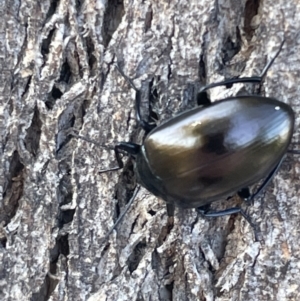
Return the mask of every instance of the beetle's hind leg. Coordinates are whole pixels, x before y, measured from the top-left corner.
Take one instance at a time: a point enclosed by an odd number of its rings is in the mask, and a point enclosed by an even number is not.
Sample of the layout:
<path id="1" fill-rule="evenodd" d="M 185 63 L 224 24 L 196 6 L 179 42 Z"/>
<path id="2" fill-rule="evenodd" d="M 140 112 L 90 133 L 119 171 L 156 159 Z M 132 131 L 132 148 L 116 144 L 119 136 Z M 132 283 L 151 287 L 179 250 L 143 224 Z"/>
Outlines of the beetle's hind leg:
<path id="1" fill-rule="evenodd" d="M 258 187 L 256 191 L 252 194 L 249 193 L 249 189 L 247 188 L 245 188 L 239 191 L 238 194 L 243 200 L 249 204 L 252 204 L 255 198 L 264 190 L 274 177 L 281 165 L 286 156 L 283 156 L 275 167 L 265 179 L 262 184 Z"/>
<path id="2" fill-rule="evenodd" d="M 283 47 L 285 40 L 283 40 L 280 45 L 279 48 L 274 56 L 267 64 L 264 68 L 261 74 L 262 75 L 257 76 L 247 77 L 228 79 L 223 81 L 210 84 L 209 84 L 205 86 L 200 90 L 198 94 L 197 99 L 202 95 L 206 94 L 206 91 L 212 88 L 218 87 L 220 86 L 224 86 L 227 88 L 231 88 L 233 84 L 240 83 L 248 83 L 261 84 L 263 81 L 268 71 L 281 51 Z"/>
<path id="3" fill-rule="evenodd" d="M 199 207 L 196 209 L 199 214 L 205 217 L 219 217 L 228 215 L 237 214 L 238 213 L 242 215 L 250 225 L 252 228 L 254 233 L 255 241 L 258 241 L 258 238 L 256 226 L 251 220 L 251 218 L 247 215 L 245 211 L 239 207 L 235 207 L 224 210 L 218 211 L 207 211 L 207 206 L 201 206 L 203 207 Z"/>
<path id="4" fill-rule="evenodd" d="M 203 206 L 196 209 L 198 213 L 205 217 L 219 217 L 233 214 L 240 213 L 247 221 L 251 226 L 253 229 L 256 241 L 258 240 L 257 237 L 257 233 L 255 224 L 251 221 L 251 219 L 246 213 L 246 212 L 239 207 L 235 207 L 224 210 L 218 211 L 209 211 L 209 207 L 207 206 Z M 284 155 L 279 162 L 263 182 L 257 189 L 254 194 L 250 194 L 249 188 L 245 188 L 240 190 L 238 194 L 246 203 L 251 204 L 252 204 L 255 198 L 263 191 L 273 178 L 276 173 L 280 167 L 285 157 Z"/>

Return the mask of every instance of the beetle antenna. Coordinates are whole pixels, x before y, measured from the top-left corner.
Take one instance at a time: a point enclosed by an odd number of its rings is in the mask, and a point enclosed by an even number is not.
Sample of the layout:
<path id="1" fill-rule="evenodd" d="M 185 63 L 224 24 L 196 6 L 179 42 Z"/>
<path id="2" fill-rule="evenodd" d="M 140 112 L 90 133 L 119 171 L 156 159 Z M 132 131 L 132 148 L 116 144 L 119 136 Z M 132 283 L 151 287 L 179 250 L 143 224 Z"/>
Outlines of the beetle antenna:
<path id="1" fill-rule="evenodd" d="M 78 134 L 73 130 L 68 134 L 68 135 L 88 142 L 94 144 L 99 147 L 101 148 L 105 148 L 110 150 L 114 150 L 115 148 L 114 146 L 110 145 L 101 144 L 99 143 L 95 140 L 87 138 Z"/>
<path id="2" fill-rule="evenodd" d="M 100 240 L 99 244 L 101 245 L 105 243 L 109 238 L 109 237 L 114 230 L 115 230 L 118 225 L 122 220 L 129 210 L 138 193 L 140 189 L 140 186 L 137 186 L 131 198 L 127 204 L 124 210 L 120 215 L 114 224 L 105 236 L 105 237 Z"/>
<path id="3" fill-rule="evenodd" d="M 97 173 L 105 173 L 111 171 L 116 171 L 122 169 L 124 166 L 122 159 L 121 154 L 130 155 L 134 157 L 140 152 L 140 145 L 138 144 L 133 143 L 129 142 L 120 142 L 114 145 L 115 146 L 101 144 L 96 141 L 77 134 L 73 132 L 69 133 L 69 135 L 71 135 L 79 139 L 81 139 L 94 144 L 99 147 L 104 148 L 111 150 L 113 150 L 115 154 L 115 159 L 117 160 L 118 166 L 111 168 L 103 170 L 101 170 Z"/>

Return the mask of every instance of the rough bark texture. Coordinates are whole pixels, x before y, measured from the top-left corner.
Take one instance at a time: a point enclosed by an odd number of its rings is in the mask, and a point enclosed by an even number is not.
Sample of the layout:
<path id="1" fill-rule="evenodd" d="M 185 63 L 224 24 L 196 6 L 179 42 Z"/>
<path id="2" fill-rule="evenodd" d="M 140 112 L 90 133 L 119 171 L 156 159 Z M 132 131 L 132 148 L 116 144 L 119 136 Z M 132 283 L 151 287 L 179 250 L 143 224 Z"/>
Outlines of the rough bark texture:
<path id="1" fill-rule="evenodd" d="M 101 144 L 112 145 L 118 141 L 142 142 L 143 133 L 136 126 L 134 105 L 135 93 L 113 65 L 119 61 L 124 71 L 145 94 L 145 114 L 150 90 L 151 109 L 160 122 L 177 113 L 195 105 L 195 94 L 198 88 L 205 84 L 236 76 L 258 75 L 285 37 L 285 46 L 267 75 L 263 93 L 292 105 L 297 117 L 293 142 L 298 149 L 299 121 L 300 53 L 300 3 L 296 0 L 217 0 L 162 0 L 58 1 L 9 0 L 0 2 L 1 118 L 1 163 L 0 184 L 2 197 L 0 211 L 0 300 L 207 300 L 300 300 L 300 248 L 299 157 L 288 155 L 281 169 L 260 199 L 247 210 L 258 228 L 260 241 L 255 243 L 252 229 L 241 216 L 207 219 L 200 218 L 194 210 L 176 210 L 174 220 L 167 215 L 165 203 L 142 189 L 126 217 L 105 243 L 101 241 L 132 195 L 136 184 L 131 161 L 125 158 L 126 165 L 123 171 L 98 174 L 99 170 L 116 166 L 113 151 L 67 136 L 72 128 Z M 211 91 L 211 98 L 215 100 L 238 93 L 244 86 L 236 85 L 232 89 L 218 88 Z M 238 204 L 239 200 L 215 202 L 213 208 L 220 209 Z"/>

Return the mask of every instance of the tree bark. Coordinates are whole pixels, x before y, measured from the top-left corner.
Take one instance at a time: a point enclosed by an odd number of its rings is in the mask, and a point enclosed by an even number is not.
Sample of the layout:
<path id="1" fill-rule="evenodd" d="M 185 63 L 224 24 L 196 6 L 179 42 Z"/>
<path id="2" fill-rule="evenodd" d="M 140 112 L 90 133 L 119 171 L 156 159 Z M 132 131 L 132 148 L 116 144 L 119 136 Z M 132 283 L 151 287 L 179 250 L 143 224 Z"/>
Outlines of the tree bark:
<path id="1" fill-rule="evenodd" d="M 148 1 L 65 1 L 38 1 L 22 0 L 1 2 L 0 40 L 1 44 L 1 155 L 0 260 L 0 300 L 6 300 L 207 300 L 299 300 L 300 214 L 298 198 L 299 178 L 299 156 L 289 154 L 271 184 L 247 211 L 258 230 L 259 241 L 255 242 L 253 230 L 240 215 L 203 220 L 194 210 L 175 209 L 174 218 L 168 216 L 165 203 L 142 188 L 126 216 L 104 243 L 104 238 L 132 196 L 137 184 L 131 158 L 124 157 L 125 168 L 121 171 L 98 174 L 100 170 L 115 167 L 117 163 L 111 147 L 118 141 L 143 142 L 143 131 L 138 128 L 135 113 L 135 92 L 116 69 L 117 62 L 143 94 L 143 116 L 150 114 L 160 122 L 196 105 L 196 92 L 204 85 L 233 77 L 259 75 L 268 61 L 273 57 L 284 38 L 285 45 L 267 74 L 263 87 L 262 95 L 276 98 L 291 105 L 295 112 L 296 122 L 292 148 L 299 149 L 299 104 L 300 68 L 299 57 L 300 3 L 296 1 L 271 0 L 225 1 L 192 0 Z M 254 93 L 253 85 L 234 85 L 231 89 L 219 88 L 210 90 L 210 97 L 214 101 L 241 93 Z M 245 207 L 238 198 L 213 203 L 212 208 L 219 210 L 238 205 Z M 73 131 L 98 142 L 101 146 L 70 136 Z"/>

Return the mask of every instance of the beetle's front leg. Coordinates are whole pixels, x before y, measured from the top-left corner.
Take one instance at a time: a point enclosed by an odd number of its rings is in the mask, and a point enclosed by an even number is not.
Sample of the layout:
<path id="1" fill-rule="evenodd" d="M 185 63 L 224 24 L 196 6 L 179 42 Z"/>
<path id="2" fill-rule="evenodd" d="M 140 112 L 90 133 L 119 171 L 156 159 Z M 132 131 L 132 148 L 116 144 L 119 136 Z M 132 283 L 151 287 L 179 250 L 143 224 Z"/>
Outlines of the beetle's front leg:
<path id="1" fill-rule="evenodd" d="M 156 127 L 156 125 L 155 123 L 147 122 L 149 121 L 143 119 L 141 112 L 141 109 L 142 95 L 141 91 L 137 89 L 133 82 L 133 80 L 126 75 L 117 63 L 116 66 L 116 67 L 119 72 L 123 77 L 136 92 L 136 94 L 135 107 L 137 120 L 141 128 L 142 128 L 145 130 L 146 134 L 148 133 Z M 148 119 L 150 119 L 149 116 Z"/>

